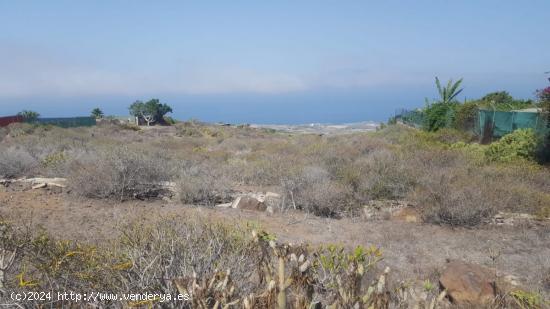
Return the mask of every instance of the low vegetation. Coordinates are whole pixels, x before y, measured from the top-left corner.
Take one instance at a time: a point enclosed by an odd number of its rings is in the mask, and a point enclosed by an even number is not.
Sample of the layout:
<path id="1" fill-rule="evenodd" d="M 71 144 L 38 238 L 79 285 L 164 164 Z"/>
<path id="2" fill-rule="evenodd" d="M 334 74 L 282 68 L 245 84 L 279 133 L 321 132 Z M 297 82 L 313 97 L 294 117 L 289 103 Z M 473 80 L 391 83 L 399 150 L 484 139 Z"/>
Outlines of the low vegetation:
<path id="1" fill-rule="evenodd" d="M 377 132 L 330 136 L 287 134 L 246 127 L 227 127 L 207 125 L 195 121 L 178 123 L 163 133 L 155 129 L 134 131 L 122 126 L 107 123 L 91 128 L 65 129 L 27 124 L 14 124 L 3 131 L 0 156 L 0 176 L 10 178 L 41 175 L 69 178 L 72 194 L 88 198 L 141 199 L 163 196 L 167 186 L 172 186 L 183 204 L 211 206 L 230 201 L 232 192 L 242 186 L 267 187 L 279 192 L 283 197 L 278 210 L 296 209 L 327 217 L 360 216 L 365 205 L 374 200 L 407 200 L 413 203 L 428 222 L 458 226 L 473 226 L 485 223 L 497 212 L 524 212 L 546 217 L 550 210 L 550 181 L 548 168 L 533 162 L 536 140 L 531 130 L 519 130 L 490 145 L 471 144 L 471 135 L 445 128 L 434 133 L 415 130 L 395 124 Z"/>
<path id="2" fill-rule="evenodd" d="M 537 137 L 532 129 L 519 129 L 506 135 L 501 139 L 489 145 L 486 150 L 486 156 L 488 160 L 492 161 L 511 162 L 516 161 L 519 159 L 534 160 L 537 147 L 539 143 Z"/>
<path id="3" fill-rule="evenodd" d="M 276 242 L 276 236 L 245 225 L 236 227 L 206 221 L 196 216 L 183 221 L 175 218 L 151 217 L 147 222 L 130 222 L 121 228 L 121 236 L 110 243 L 97 246 L 52 238 L 44 232 L 33 232 L 29 229 L 16 228 L 3 220 L 0 224 L 0 240 L 2 267 L 0 271 L 0 301 L 5 305 L 33 307 L 48 306 L 61 307 L 74 305 L 74 300 L 56 298 L 55 291 L 97 291 L 88 297 L 85 304 L 104 308 L 133 307 L 164 308 L 224 308 L 234 306 L 245 308 L 413 308 L 445 308 L 444 299 L 446 292 L 441 292 L 427 279 L 422 284 L 423 292 L 419 294 L 410 284 L 391 278 L 391 269 L 379 267 L 384 254 L 377 246 L 358 246 L 352 249 L 330 244 L 321 246 L 293 245 Z M 497 299 L 485 308 L 510 308 L 517 304 L 522 308 L 540 308 L 544 301 L 539 294 L 521 290 L 509 292 L 502 290 Z M 6 294 L 8 290 L 14 292 L 44 291 L 43 301 L 31 298 L 16 302 Z M 158 297 L 121 299 L 131 293 L 135 295 L 156 294 Z M 175 298 L 179 294 L 186 296 L 185 301 Z"/>
<path id="4" fill-rule="evenodd" d="M 387 304 L 390 300 L 387 287 L 382 286 L 380 291 L 373 291 L 369 286 L 376 283 L 377 263 L 383 256 L 377 247 L 358 247 L 350 253 L 339 246 L 315 248 L 277 244 L 274 236 L 245 227 L 234 228 L 221 224 L 212 224 L 193 217 L 184 222 L 164 217 L 154 223 L 133 222 L 122 229 L 122 236 L 111 245 L 98 247 L 54 239 L 43 233 L 33 234 L 23 230 L 18 230 L 3 221 L 0 225 L 2 241 L 2 260 L 6 262 L 0 273 L 0 289 L 14 291 L 39 290 L 48 291 L 101 291 L 105 293 L 139 293 L 186 294 L 192 297 L 192 307 L 211 308 L 216 303 L 222 306 L 240 303 L 246 308 L 271 308 L 288 302 L 293 308 L 309 308 L 312 303 L 350 307 L 356 304 Z M 173 299 L 150 299 L 142 302 L 128 300 L 121 303 L 125 306 L 181 306 L 183 301 Z M 104 300 L 101 296 L 87 303 L 103 306 L 118 305 L 120 301 Z M 57 307 L 68 305 L 69 301 L 54 300 L 53 305 Z M 35 306 L 44 302 L 29 300 L 26 305 Z"/>
<path id="5" fill-rule="evenodd" d="M 153 150 L 147 151 L 137 148 L 123 146 L 110 149 L 105 149 L 81 155 L 78 160 L 70 160 L 67 177 L 73 185 L 74 193 L 90 198 L 118 198 L 122 200 L 129 198 L 148 198 L 158 196 L 163 187 L 162 183 L 172 178 L 171 170 L 162 154 Z"/>
<path id="6" fill-rule="evenodd" d="M 140 129 L 105 121 L 94 127 L 65 129 L 26 123 L 14 124 L 0 130 L 0 174 L 2 178 L 46 176 L 68 178 L 68 195 L 85 199 L 112 199 L 116 204 L 133 199 L 153 199 L 168 196 L 182 207 L 193 206 L 211 207 L 231 201 L 233 192 L 246 188 L 280 193 L 281 199 L 275 211 L 284 212 L 294 209 L 324 217 L 362 217 L 366 205 L 373 201 L 406 200 L 426 223 L 471 228 L 489 223 L 497 212 L 530 213 L 541 219 L 550 217 L 550 170 L 534 161 L 537 139 L 531 130 L 519 130 L 492 144 L 480 146 L 468 133 L 448 128 L 428 132 L 394 124 L 376 132 L 336 135 L 292 134 L 243 126 L 217 126 L 188 120 L 171 126 Z M 122 222 L 119 237 L 101 245 L 58 239 L 36 229 L 16 227 L 6 222 L 0 224 L 1 243 L 4 265 L 0 270 L 0 291 L 61 290 L 94 290 L 112 293 L 185 293 L 193 295 L 191 307 L 204 308 L 236 304 L 245 308 L 269 308 L 285 304 L 289 308 L 309 308 L 316 304 L 340 308 L 435 307 L 444 297 L 428 278 L 423 278 L 423 296 L 412 293 L 410 284 L 393 277 L 379 265 L 383 255 L 379 247 L 348 248 L 327 244 L 320 246 L 303 245 L 291 246 L 276 242 L 276 237 L 251 224 L 232 227 L 192 217 L 151 217 L 146 220 Z M 502 292 L 493 307 L 526 306 L 534 309 L 543 301 L 540 294 L 519 291 L 513 294 Z M 156 300 L 145 302 L 128 301 L 124 306 L 174 307 L 176 300 Z M 95 305 L 116 306 L 113 301 L 97 300 Z M 30 307 L 38 305 L 30 301 L 25 304 Z M 61 302 L 53 306 L 69 305 Z"/>

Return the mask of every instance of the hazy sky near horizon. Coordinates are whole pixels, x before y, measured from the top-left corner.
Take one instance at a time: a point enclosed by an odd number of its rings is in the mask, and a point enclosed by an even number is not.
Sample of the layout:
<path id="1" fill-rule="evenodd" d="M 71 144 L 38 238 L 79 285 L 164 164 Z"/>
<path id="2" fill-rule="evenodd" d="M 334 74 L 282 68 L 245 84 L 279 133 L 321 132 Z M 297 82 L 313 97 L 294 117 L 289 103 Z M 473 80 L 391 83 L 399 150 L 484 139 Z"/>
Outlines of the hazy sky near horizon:
<path id="1" fill-rule="evenodd" d="M 12 114 L 24 108 L 37 110 L 44 116 L 86 115 L 92 107 L 100 106 L 107 114 L 126 114 L 128 104 L 137 99 L 159 98 L 173 107 L 177 118 L 195 117 L 209 121 L 292 123 L 301 122 L 339 122 L 386 119 L 396 108 L 422 106 L 424 97 L 435 98 L 434 75 L 443 79 L 464 77 L 464 96 L 471 98 L 496 90 L 507 90 L 516 97 L 532 98 L 535 90 L 548 84 L 543 72 L 550 71 L 550 41 L 548 37 L 550 0 L 514 1 L 498 0 L 428 1 L 109 1 L 16 1 L 0 0 L 0 114 Z"/>

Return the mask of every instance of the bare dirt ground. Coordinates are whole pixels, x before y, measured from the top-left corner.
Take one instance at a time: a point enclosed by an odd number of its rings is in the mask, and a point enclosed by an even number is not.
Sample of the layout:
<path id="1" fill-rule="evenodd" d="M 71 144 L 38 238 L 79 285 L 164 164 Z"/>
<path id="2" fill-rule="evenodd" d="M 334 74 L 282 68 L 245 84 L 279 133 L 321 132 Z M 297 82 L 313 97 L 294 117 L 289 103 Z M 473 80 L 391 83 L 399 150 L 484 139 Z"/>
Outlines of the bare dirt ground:
<path id="1" fill-rule="evenodd" d="M 351 247 L 359 245 L 375 245 L 383 248 L 385 258 L 383 262 L 403 279 L 422 280 L 436 277 L 448 259 L 459 259 L 496 268 L 499 276 L 512 275 L 524 286 L 540 289 L 542 277 L 550 265 L 550 227 L 547 223 L 531 222 L 512 227 L 494 226 L 472 229 L 455 229 L 427 224 L 385 220 L 367 221 L 360 219 L 330 219 L 316 217 L 299 212 L 273 214 L 233 209 L 213 209 L 192 207 L 164 201 L 139 201 L 119 202 L 100 200 L 78 199 L 69 194 L 45 189 L 23 191 L 0 187 L 0 216 L 17 223 L 39 225 L 52 234 L 64 239 L 75 239 L 99 244 L 117 236 L 118 228 L 131 220 L 145 218 L 152 220 L 155 216 L 175 216 L 185 220 L 190 216 L 200 216 L 213 220 L 236 224 L 247 224 L 261 228 L 276 235 L 280 241 L 295 243 L 309 243 L 314 245 L 336 243 Z"/>

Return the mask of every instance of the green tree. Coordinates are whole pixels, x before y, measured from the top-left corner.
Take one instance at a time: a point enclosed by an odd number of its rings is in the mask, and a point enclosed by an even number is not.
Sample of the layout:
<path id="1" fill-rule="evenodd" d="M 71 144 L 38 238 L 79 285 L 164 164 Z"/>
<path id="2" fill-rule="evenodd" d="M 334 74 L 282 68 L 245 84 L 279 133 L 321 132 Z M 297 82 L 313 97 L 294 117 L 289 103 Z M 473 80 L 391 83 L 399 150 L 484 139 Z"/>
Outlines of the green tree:
<path id="1" fill-rule="evenodd" d="M 23 110 L 16 115 L 21 116 L 28 122 L 33 122 L 37 120 L 40 115 L 38 112 L 27 110 Z"/>
<path id="2" fill-rule="evenodd" d="M 164 122 L 163 116 L 172 112 L 172 108 L 166 104 L 162 103 L 157 99 L 152 99 L 144 103 L 144 102 L 138 100 L 129 107 L 130 114 L 136 117 L 140 117 L 146 121 L 148 126 L 156 122 Z"/>
<path id="3" fill-rule="evenodd" d="M 493 92 L 488 94 L 481 98 L 481 101 L 488 102 L 492 103 L 496 105 L 507 104 L 511 104 L 514 102 L 514 98 L 506 91 L 496 91 L 498 92 Z"/>
<path id="4" fill-rule="evenodd" d="M 507 111 L 532 107 L 535 105 L 531 100 L 526 100 L 516 99 L 511 96 L 508 92 L 504 91 L 496 91 L 498 92 L 493 92 L 486 95 L 479 100 L 479 105 L 483 107 L 497 110 L 502 111 Z"/>
<path id="5" fill-rule="evenodd" d="M 100 119 L 104 117 L 104 115 L 103 111 L 99 108 L 94 108 L 91 112 L 91 117 L 98 119 Z"/>
<path id="6" fill-rule="evenodd" d="M 463 90 L 463 88 L 459 88 L 463 80 L 462 78 L 455 82 L 451 78 L 448 82 L 446 86 L 442 86 L 438 77 L 436 77 L 435 81 L 439 96 L 439 99 L 431 103 L 426 98 L 426 106 L 423 111 L 424 121 L 423 128 L 428 131 L 436 131 L 451 124 L 454 119 L 454 114 L 459 104 L 456 98 Z"/>

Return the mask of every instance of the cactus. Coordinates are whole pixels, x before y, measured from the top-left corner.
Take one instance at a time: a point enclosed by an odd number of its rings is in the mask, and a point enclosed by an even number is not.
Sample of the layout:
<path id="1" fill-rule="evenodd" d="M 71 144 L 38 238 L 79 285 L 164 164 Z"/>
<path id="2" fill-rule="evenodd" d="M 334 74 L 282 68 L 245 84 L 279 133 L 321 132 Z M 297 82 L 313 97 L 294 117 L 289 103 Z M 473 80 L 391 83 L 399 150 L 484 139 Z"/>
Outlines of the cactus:
<path id="1" fill-rule="evenodd" d="M 212 308 L 218 309 L 227 308 L 240 302 L 240 299 L 235 297 L 235 288 L 230 279 L 231 271 L 221 272 L 216 270 L 209 280 L 199 280 L 194 272 L 192 280 L 180 278 L 172 281 L 180 294 L 186 294 L 191 296 L 192 306 L 194 308 L 199 308 L 203 309 Z"/>
<path id="2" fill-rule="evenodd" d="M 263 291 L 256 294 L 252 293 L 238 298 L 230 278 L 230 272 L 216 272 L 209 280 L 199 280 L 195 273 L 191 280 L 178 280 L 174 281 L 178 291 L 192 295 L 193 308 L 226 308 L 240 303 L 244 309 L 261 308 L 272 308 L 285 309 L 290 307 L 300 309 L 318 308 L 323 305 L 319 302 L 313 302 L 314 289 L 320 285 L 322 289 L 335 292 L 331 301 L 327 304 L 327 308 L 390 308 L 390 292 L 387 285 L 390 269 L 386 268 L 382 274 L 369 285 L 363 286 L 365 275 L 381 258 L 381 251 L 375 247 L 358 247 L 350 253 L 340 246 L 330 246 L 321 250 L 311 251 L 302 246 L 293 246 L 289 244 L 277 244 L 273 237 L 266 237 L 266 233 L 253 233 L 254 240 L 262 247 L 259 275 L 260 284 L 265 284 Z M 430 300 L 425 296 L 418 297 L 414 292 L 403 287 L 398 292 L 397 299 L 404 303 L 419 309 L 435 309 L 446 296 L 445 291 Z M 319 277 L 328 276 L 335 281 L 321 283 Z M 321 269 L 327 273 L 321 274 Z M 311 261 L 308 257 L 315 257 Z"/>

